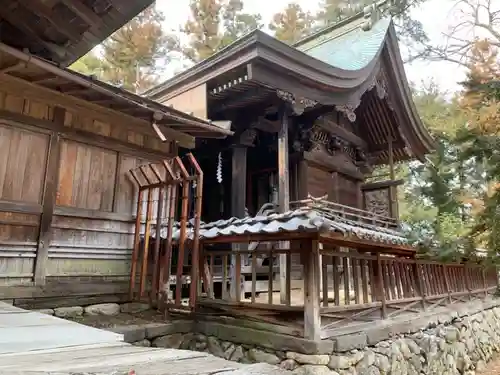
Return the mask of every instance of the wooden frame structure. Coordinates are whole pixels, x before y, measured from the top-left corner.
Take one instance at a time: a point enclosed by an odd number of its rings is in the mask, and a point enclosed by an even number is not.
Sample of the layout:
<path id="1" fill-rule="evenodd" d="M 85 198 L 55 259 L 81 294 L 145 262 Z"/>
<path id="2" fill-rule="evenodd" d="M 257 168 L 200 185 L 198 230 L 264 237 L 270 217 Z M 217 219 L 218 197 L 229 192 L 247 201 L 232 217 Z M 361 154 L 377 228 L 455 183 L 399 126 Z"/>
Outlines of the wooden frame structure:
<path id="1" fill-rule="evenodd" d="M 136 213 L 136 219 L 129 289 L 129 299 L 141 300 L 145 297 L 148 281 L 150 282 L 149 302 L 164 308 L 182 308 L 181 293 L 183 285 L 188 284 L 190 289 L 188 306 L 193 310 L 196 302 L 198 279 L 199 253 L 199 233 L 202 199 L 203 173 L 193 155 L 189 153 L 185 156 L 189 164 L 188 168 L 179 157 L 157 163 L 142 165 L 129 171 L 131 177 L 137 185 L 139 190 Z M 192 215 L 194 222 L 192 233 L 193 241 L 189 243 L 189 250 L 187 239 L 188 212 L 190 203 L 193 205 Z M 176 270 L 172 276 L 172 266 L 174 243 L 172 238 L 174 229 L 174 222 L 178 225 L 180 233 L 178 238 L 175 242 L 176 252 Z M 188 274 L 184 273 L 184 266 L 188 249 L 191 257 L 191 268 Z M 167 232 L 166 239 L 162 244 L 161 234 L 165 220 Z M 172 281 L 175 286 L 175 297 L 170 299 L 169 295 Z M 138 275 L 140 289 L 136 292 L 136 279 Z M 180 197 L 180 213 L 177 212 L 177 201 Z M 150 238 L 154 232 L 154 241 L 150 244 Z M 152 260 L 149 253 L 150 246 L 153 251 Z M 148 273 L 152 267 L 152 274 Z M 194 173 L 189 174 L 188 169 Z"/>
<path id="2" fill-rule="evenodd" d="M 78 303 L 93 303 L 127 300 L 130 268 L 134 234 L 136 187 L 127 174 L 131 168 L 178 156 L 179 147 L 194 148 L 196 137 L 225 136 L 232 133 L 203 120 L 59 66 L 0 42 L 0 267 L 4 270 L 0 275 L 0 299 L 12 300 L 21 306 L 46 307 L 52 300 L 54 305 L 78 298 Z"/>
<path id="3" fill-rule="evenodd" d="M 250 253 L 266 252 L 271 257 L 285 256 L 288 263 L 294 254 L 300 255 L 303 275 L 303 294 L 300 299 L 293 301 L 290 272 L 286 274 L 285 302 L 273 295 L 273 279 L 269 278 L 267 300 L 262 300 L 256 292 L 256 264 L 252 263 L 252 291 L 249 298 L 243 299 L 238 292 L 235 298 L 226 293 L 217 298 L 212 295 L 204 295 L 199 301 L 200 311 L 217 311 L 222 315 L 276 325 L 276 332 L 285 333 L 315 341 L 323 340 L 351 331 L 363 323 L 394 318 L 406 314 L 406 316 L 487 296 L 495 291 L 498 286 L 497 268 L 474 264 L 448 264 L 414 259 L 408 248 L 383 244 L 378 248 L 371 247 L 366 243 L 354 238 L 343 238 L 337 234 L 325 232 L 306 233 L 296 232 L 292 233 L 259 234 L 224 236 L 215 239 L 203 240 L 203 263 L 208 264 L 209 274 L 215 274 L 214 257 L 222 257 L 222 265 L 227 265 L 229 256 L 236 257 L 236 264 L 241 263 L 241 258 Z M 249 243 L 255 241 L 286 241 L 291 244 L 289 248 L 247 251 L 206 251 L 208 246 L 215 243 Z M 346 246 L 359 251 L 340 251 Z M 224 270 L 223 283 L 229 278 Z"/>

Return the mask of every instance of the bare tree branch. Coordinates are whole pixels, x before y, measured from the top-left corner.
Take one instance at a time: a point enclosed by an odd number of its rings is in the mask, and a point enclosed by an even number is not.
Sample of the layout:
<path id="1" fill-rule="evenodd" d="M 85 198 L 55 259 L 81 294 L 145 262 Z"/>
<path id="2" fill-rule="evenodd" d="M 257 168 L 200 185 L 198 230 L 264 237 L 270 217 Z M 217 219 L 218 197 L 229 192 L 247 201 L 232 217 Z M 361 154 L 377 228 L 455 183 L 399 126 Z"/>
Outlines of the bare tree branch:
<path id="1" fill-rule="evenodd" d="M 471 58 L 471 50 L 478 39 L 487 39 L 492 46 L 500 47 L 500 4 L 491 0 L 457 0 L 451 11 L 456 13 L 455 17 L 449 17 L 457 20 L 451 25 L 448 31 L 443 33 L 444 42 L 437 44 L 430 41 L 424 41 L 418 44 L 412 49 L 410 57 L 407 61 L 425 60 L 432 61 L 446 61 L 463 66 L 468 66 Z"/>

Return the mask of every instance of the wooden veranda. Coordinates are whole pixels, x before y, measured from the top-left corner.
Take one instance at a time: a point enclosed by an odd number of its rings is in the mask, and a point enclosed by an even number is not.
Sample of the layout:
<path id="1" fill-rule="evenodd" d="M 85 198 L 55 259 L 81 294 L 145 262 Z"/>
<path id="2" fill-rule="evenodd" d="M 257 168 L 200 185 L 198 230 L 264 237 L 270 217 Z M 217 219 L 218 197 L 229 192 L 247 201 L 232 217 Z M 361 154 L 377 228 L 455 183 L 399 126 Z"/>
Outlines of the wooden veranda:
<path id="1" fill-rule="evenodd" d="M 197 209 L 202 202 L 198 191 L 196 199 L 188 198 L 189 184 L 199 180 L 199 175 L 190 175 L 186 173 L 182 185 L 182 201 L 179 222 L 173 222 L 177 216 L 171 214 L 166 221 L 161 218 L 163 194 L 159 192 L 158 209 L 154 209 L 149 198 L 146 226 L 137 225 L 144 240 L 140 242 L 136 233 L 137 252 L 134 256 L 134 262 L 138 262 L 138 254 L 142 251 L 139 299 L 143 297 L 148 279 L 151 286 L 150 301 L 155 301 L 168 312 L 183 309 L 198 316 L 227 316 L 242 320 L 271 324 L 280 332 L 318 342 L 356 325 L 431 311 L 437 308 L 488 296 L 497 288 L 497 268 L 479 264 L 441 263 L 418 259 L 414 248 L 406 243 L 396 230 L 396 221 L 376 214 L 317 199 L 292 202 L 290 211 L 240 219 L 234 218 L 206 224 L 200 223 Z M 168 187 L 181 182 L 174 172 L 168 179 L 157 174 L 158 182 L 152 183 L 149 187 L 167 189 L 167 196 L 173 199 Z M 285 290 L 280 289 L 279 264 L 285 258 Z M 189 285 L 189 298 L 182 299 L 182 286 Z M 134 288 L 136 266 L 132 265 L 131 292 Z M 194 212 L 194 222 L 189 223 L 187 212 Z M 161 224 L 152 231 L 151 223 L 155 220 Z M 165 163 L 166 169 L 178 162 L 175 158 L 172 164 Z M 148 254 L 148 247 L 152 249 L 153 259 Z M 187 160 L 194 161 L 191 155 Z"/>

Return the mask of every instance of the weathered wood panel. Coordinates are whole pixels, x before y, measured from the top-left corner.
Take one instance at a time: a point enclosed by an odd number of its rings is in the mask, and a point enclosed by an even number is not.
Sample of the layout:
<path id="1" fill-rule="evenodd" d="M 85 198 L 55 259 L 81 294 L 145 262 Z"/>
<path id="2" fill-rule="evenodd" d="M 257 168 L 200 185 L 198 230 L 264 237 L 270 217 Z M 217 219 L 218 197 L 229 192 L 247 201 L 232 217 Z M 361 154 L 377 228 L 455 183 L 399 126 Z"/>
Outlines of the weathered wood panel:
<path id="1" fill-rule="evenodd" d="M 126 291 L 124 287 L 128 278 L 133 236 L 133 224 L 138 190 L 126 175 L 131 168 L 158 159 L 169 157 L 176 148 L 168 142 L 162 143 L 150 128 L 86 109 L 85 104 L 67 103 L 56 98 L 37 94 L 30 87 L 17 87 L 0 79 L 0 197 L 0 298 L 58 298 L 75 295 L 91 298 Z M 56 183 L 57 190 L 55 214 L 50 229 L 46 274 L 47 284 L 41 288 L 33 284 L 36 253 L 39 239 L 49 142 L 57 133 L 60 139 L 59 159 Z M 76 294 L 73 289 L 82 283 L 103 280 L 90 289 L 86 285 Z M 62 122 L 55 121 L 56 105 L 66 110 Z"/>
<path id="2" fill-rule="evenodd" d="M 137 157 L 121 154 L 119 160 L 117 171 L 118 171 L 115 207 L 115 212 L 134 215 L 137 202 L 138 190 L 136 184 L 132 181 L 128 172 L 130 170 L 148 162 Z"/>
<path id="3" fill-rule="evenodd" d="M 32 214 L 5 212 L 0 212 L 0 285 L 19 285 L 28 284 L 32 281 L 34 265 L 34 261 L 36 254 L 37 243 L 39 227 L 39 214 Z"/>
<path id="4" fill-rule="evenodd" d="M 47 278 L 74 276 L 72 277 L 91 276 L 110 276 L 120 278 L 128 276 L 131 255 L 133 244 L 133 223 L 126 218 L 111 220 L 96 219 L 91 217 L 85 217 L 76 212 L 71 215 L 55 215 L 52 227 L 52 240 L 49 250 L 49 259 L 47 273 Z"/>
<path id="5" fill-rule="evenodd" d="M 307 184 L 308 194 L 309 194 L 315 197 L 321 197 L 327 194 L 331 198 L 330 196 L 332 192 L 332 178 L 331 173 L 325 170 L 312 166 L 308 166 L 307 177 Z"/>
<path id="6" fill-rule="evenodd" d="M 0 200 L 28 202 L 29 203 L 40 203 L 43 189 L 43 183 L 49 138 L 46 134 L 42 134 L 14 128 L 7 125 L 2 124 L 0 119 Z"/>
<path id="7" fill-rule="evenodd" d="M 63 141 L 61 149 L 61 163 L 59 177 L 57 205 L 110 212 L 113 208 L 114 191 L 118 154 L 115 152 L 70 141 Z"/>

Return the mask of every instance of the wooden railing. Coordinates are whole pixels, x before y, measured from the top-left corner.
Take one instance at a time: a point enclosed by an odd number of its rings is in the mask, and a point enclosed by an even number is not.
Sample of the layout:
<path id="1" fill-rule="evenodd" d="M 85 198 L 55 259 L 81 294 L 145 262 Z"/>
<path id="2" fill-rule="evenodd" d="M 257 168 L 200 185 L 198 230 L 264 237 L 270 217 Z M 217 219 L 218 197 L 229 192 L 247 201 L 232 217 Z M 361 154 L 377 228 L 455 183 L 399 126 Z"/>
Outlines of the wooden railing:
<path id="1" fill-rule="evenodd" d="M 318 211 L 327 218 L 334 220 L 340 218 L 360 224 L 365 224 L 376 227 L 394 229 L 399 229 L 399 224 L 397 219 L 381 215 L 365 210 L 329 201 L 324 198 L 317 198 L 309 197 L 309 199 L 292 202 L 290 204 L 293 209 L 304 207 L 311 207 Z"/>
<path id="2" fill-rule="evenodd" d="M 359 322 L 396 317 L 397 315 L 431 310 L 435 308 L 486 296 L 497 287 L 498 281 L 496 268 L 469 264 L 446 264 L 412 259 L 352 253 L 344 253 L 325 250 L 321 252 L 321 308 L 323 338 L 329 337 L 333 330 L 355 321 Z"/>
<path id="3" fill-rule="evenodd" d="M 319 266 L 319 292 L 317 308 L 321 317 L 321 338 L 328 338 L 339 329 L 344 329 L 348 325 L 395 317 L 401 315 L 433 310 L 438 307 L 484 297 L 496 289 L 498 283 L 496 268 L 472 264 L 446 264 L 405 258 L 323 249 L 317 254 Z M 203 251 L 203 271 L 200 304 L 210 306 L 225 306 L 224 311 L 252 316 L 252 318 L 284 325 L 303 324 L 300 320 L 306 308 L 304 267 L 300 265 L 301 261 L 300 255 L 314 257 L 312 252 L 305 253 L 293 241 L 289 249 L 280 249 L 245 251 Z M 277 256 L 286 254 L 287 266 L 285 291 L 280 294 L 280 282 Z M 289 322 L 291 316 L 283 313 L 294 314 L 294 323 Z M 231 288 L 232 277 L 239 281 Z M 261 264 L 262 256 L 266 257 L 265 265 Z M 266 261 L 274 258 L 274 262 Z"/>

